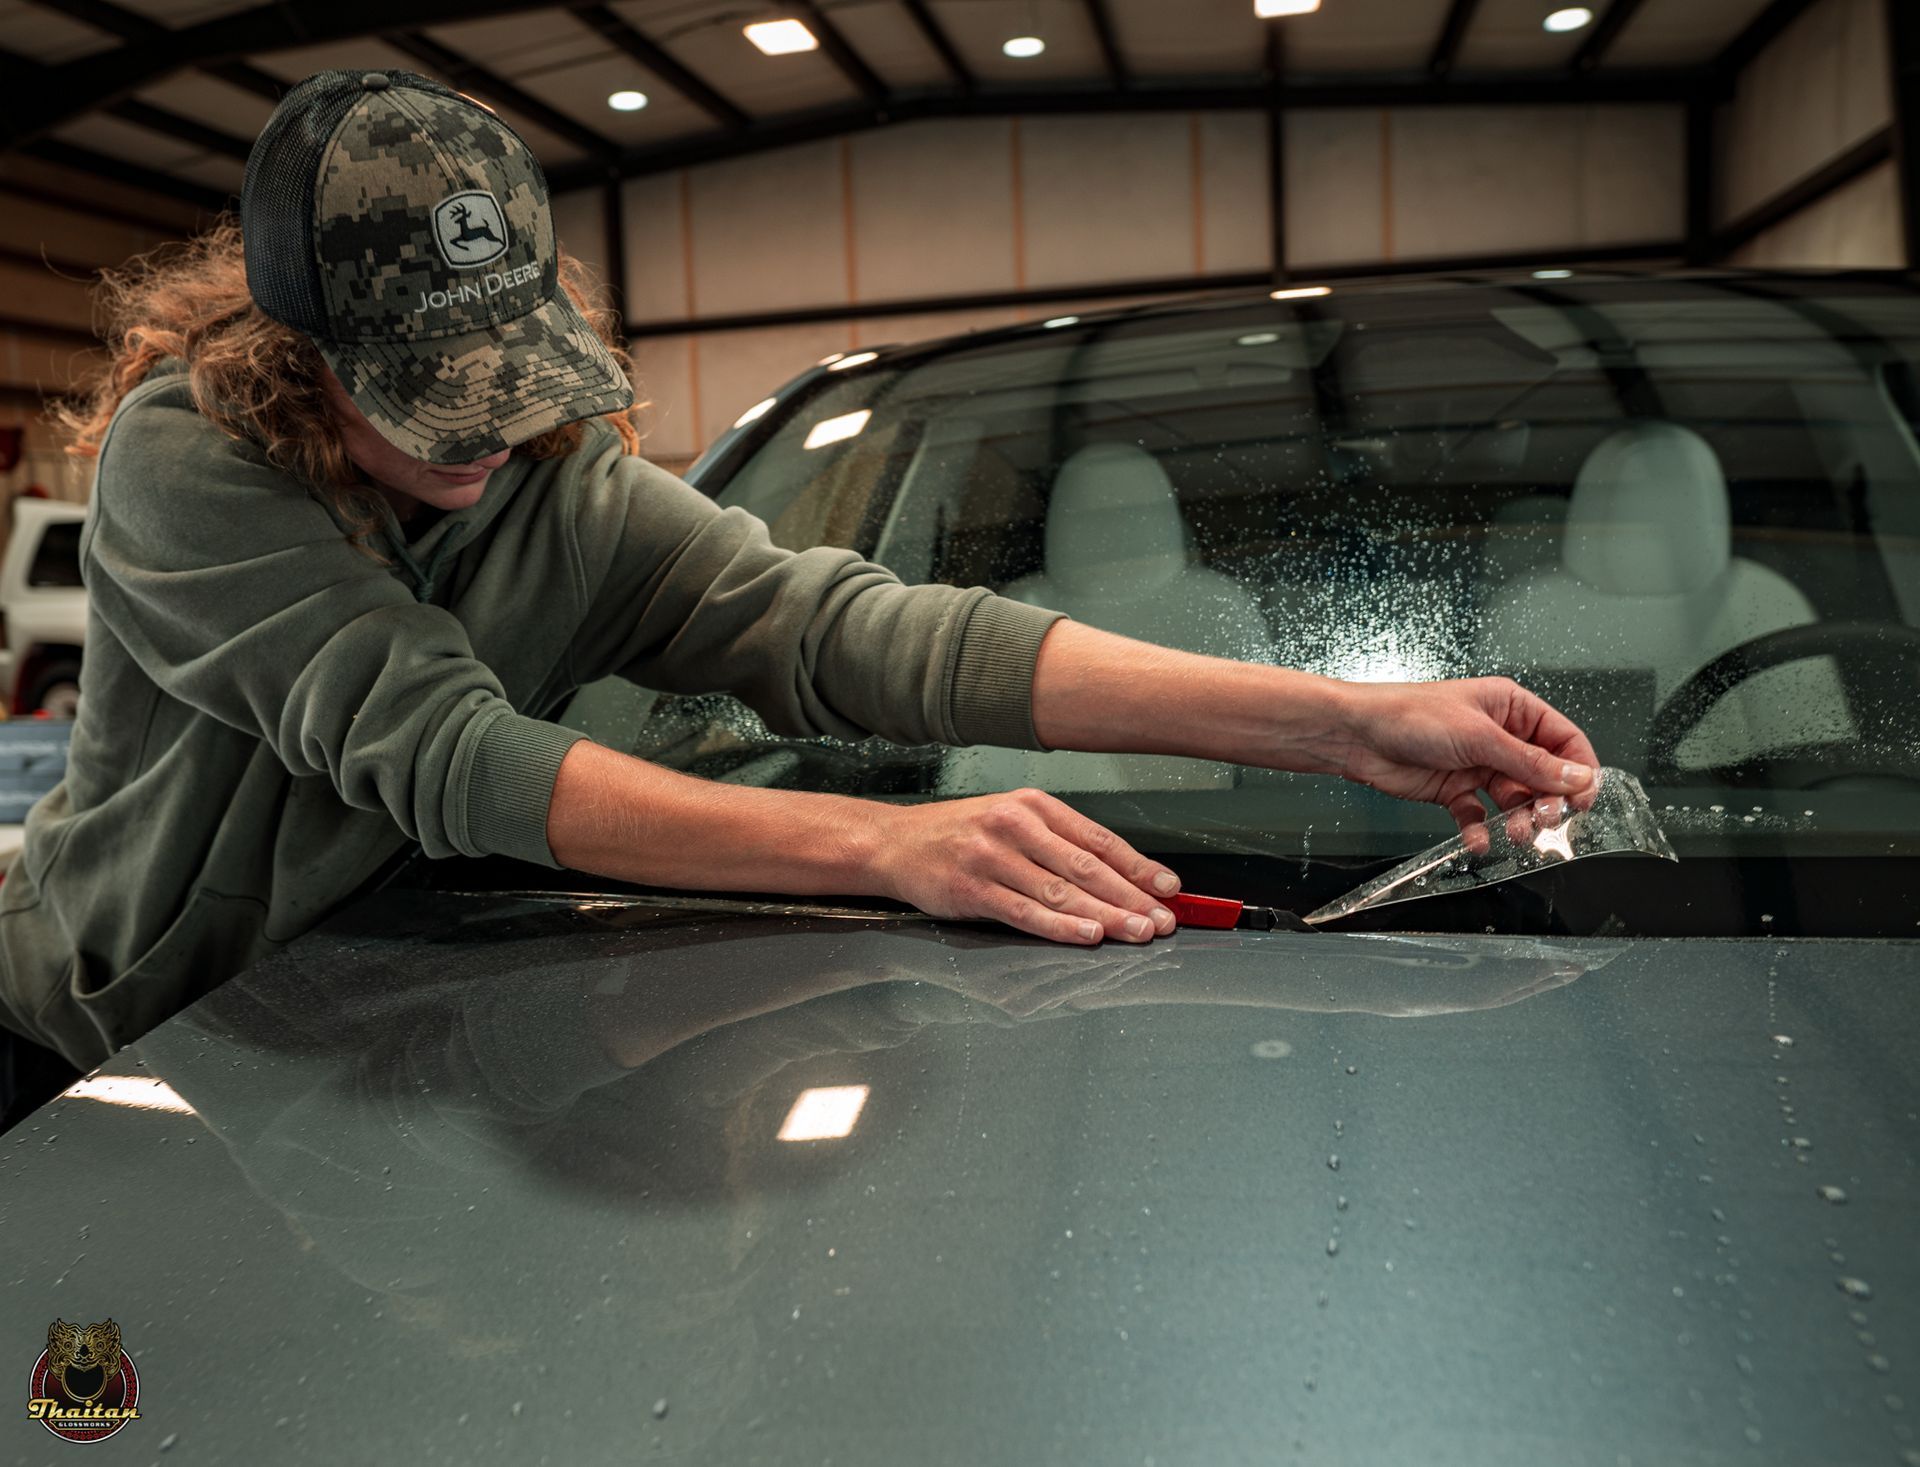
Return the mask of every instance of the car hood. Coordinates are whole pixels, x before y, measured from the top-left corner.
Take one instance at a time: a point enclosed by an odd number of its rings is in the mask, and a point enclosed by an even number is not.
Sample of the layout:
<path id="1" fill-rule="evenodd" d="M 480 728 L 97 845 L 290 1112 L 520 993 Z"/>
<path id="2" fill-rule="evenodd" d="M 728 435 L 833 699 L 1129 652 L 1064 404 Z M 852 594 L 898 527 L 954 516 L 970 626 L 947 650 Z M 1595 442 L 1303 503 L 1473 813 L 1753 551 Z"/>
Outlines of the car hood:
<path id="1" fill-rule="evenodd" d="M 386 1461 L 433 1446 L 458 1459 L 847 1463 L 1389 1461 L 1466 1463 L 1900 1460 L 1920 1416 L 1920 1122 L 1920 943 L 1182 933 L 1144 948 L 1067 949 L 956 923 L 711 900 L 569 900 L 387 891 L 365 900 L 144 1038 L 0 1142 L 7 1338 L 24 1373 L 52 1320 L 116 1320 L 142 1378 L 139 1452 L 176 1442 L 191 1460 Z"/>

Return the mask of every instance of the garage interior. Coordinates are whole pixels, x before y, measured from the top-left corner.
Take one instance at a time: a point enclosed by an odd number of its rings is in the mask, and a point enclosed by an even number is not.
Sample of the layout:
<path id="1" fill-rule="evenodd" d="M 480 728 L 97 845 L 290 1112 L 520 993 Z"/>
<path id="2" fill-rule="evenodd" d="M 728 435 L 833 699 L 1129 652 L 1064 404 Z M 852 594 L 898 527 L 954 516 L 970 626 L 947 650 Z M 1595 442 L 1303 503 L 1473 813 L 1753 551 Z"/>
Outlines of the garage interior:
<path id="1" fill-rule="evenodd" d="M 415 69 L 488 104 L 531 144 L 549 176 L 561 242 L 611 285 L 647 401 L 647 455 L 677 471 L 776 386 L 829 355 L 1207 290 L 1519 267 L 1903 267 L 1920 245 L 1920 14 L 1897 0 L 1616 0 L 1573 9 L 1549 0 L 1323 0 L 1312 12 L 1262 18 L 1253 0 L 800 0 L 792 5 L 658 0 L 560 6 L 513 0 L 302 0 L 255 6 L 222 0 L 5 0 L 0 6 L 0 119 L 0 495 L 85 499 L 86 467 L 64 455 L 43 408 L 98 366 L 88 293 L 95 270 L 197 230 L 236 201 L 250 144 L 286 85 L 320 68 Z M 807 49 L 763 55 L 745 31 L 780 21 Z"/>

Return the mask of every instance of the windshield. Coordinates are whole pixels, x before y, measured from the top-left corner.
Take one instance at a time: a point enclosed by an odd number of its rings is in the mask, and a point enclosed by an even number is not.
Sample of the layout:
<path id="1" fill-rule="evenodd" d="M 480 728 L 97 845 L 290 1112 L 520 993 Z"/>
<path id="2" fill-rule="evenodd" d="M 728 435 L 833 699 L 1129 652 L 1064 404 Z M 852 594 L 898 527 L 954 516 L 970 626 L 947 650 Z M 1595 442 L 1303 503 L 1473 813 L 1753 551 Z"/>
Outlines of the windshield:
<path id="1" fill-rule="evenodd" d="M 1914 435 L 1920 299 L 1902 279 L 1705 277 L 1384 289 L 1116 316 L 923 352 L 832 375 L 797 393 L 702 486 L 769 521 L 777 544 L 850 546 L 910 581 L 982 586 L 1151 643 L 1369 681 L 1508 674 L 1552 700 L 1586 729 L 1604 761 L 1639 777 L 1682 864 L 1646 863 L 1649 882 L 1739 887 L 1727 914 L 1681 930 L 1914 932 L 1913 858 L 1920 853 L 1920 452 Z M 1194 890 L 1198 871 L 1311 905 L 1450 832 L 1446 815 L 1338 781 L 1166 757 L 932 748 L 778 738 L 731 698 L 658 699 L 627 748 L 708 778 L 926 800 L 1037 785 L 1175 863 Z"/>

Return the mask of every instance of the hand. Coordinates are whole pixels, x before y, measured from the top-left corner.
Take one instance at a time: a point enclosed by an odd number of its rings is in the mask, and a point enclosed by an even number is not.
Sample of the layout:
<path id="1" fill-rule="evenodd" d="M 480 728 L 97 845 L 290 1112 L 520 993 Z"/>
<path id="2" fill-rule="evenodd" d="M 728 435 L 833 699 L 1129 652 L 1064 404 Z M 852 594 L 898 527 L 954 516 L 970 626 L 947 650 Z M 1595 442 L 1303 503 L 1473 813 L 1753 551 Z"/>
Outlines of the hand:
<path id="1" fill-rule="evenodd" d="M 1028 790 L 914 806 L 878 807 L 887 812 L 875 874 L 881 892 L 937 917 L 993 919 L 1034 935 L 1078 945 L 1092 945 L 1105 937 L 1142 943 L 1174 929 L 1174 917 L 1157 899 L 1178 890 L 1178 881 L 1166 867 L 1139 854 L 1115 834 L 1039 790 Z"/>
<path id="2" fill-rule="evenodd" d="M 1419 684 L 1351 684 L 1348 741 L 1339 770 L 1345 777 L 1398 797 L 1440 804 L 1466 832 L 1488 818 L 1476 792 L 1484 789 L 1500 811 L 1542 801 L 1536 813 L 1541 825 L 1558 821 L 1558 796 L 1567 796 L 1575 809 L 1591 806 L 1598 760 L 1588 738 L 1563 714 L 1507 678 L 1484 678 Z"/>

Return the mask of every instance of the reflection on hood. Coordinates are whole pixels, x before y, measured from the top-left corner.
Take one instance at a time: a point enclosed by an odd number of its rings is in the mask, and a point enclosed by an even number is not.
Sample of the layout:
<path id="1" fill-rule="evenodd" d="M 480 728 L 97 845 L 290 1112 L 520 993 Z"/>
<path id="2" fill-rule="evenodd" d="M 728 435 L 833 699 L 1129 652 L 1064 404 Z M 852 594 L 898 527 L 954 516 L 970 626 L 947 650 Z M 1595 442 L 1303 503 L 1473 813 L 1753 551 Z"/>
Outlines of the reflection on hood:
<path id="1" fill-rule="evenodd" d="M 802 1087 L 868 1082 L 880 1051 L 908 1049 L 889 1074 L 945 1057 L 929 1028 L 1019 1028 L 1040 1019 L 1079 1019 L 1105 1008 L 1172 1005 L 1359 1012 L 1405 1017 L 1497 1007 L 1564 984 L 1609 958 L 1540 941 L 1194 934 L 1150 946 L 1081 950 L 909 918 L 881 925 L 703 909 L 494 901 L 465 918 L 383 897 L 229 984 L 136 1047 L 149 1072 L 173 1085 L 222 1139 L 248 1180 L 337 1271 L 454 1353 L 538 1352 L 532 1322 L 638 1306 L 699 1377 L 682 1380 L 708 1401 L 745 1398 L 759 1351 L 753 1320 L 732 1305 L 753 1275 L 806 1227 L 810 1199 L 837 1178 L 884 1171 L 889 1147 L 910 1128 L 950 1127 L 937 1082 L 903 1107 L 898 1083 L 846 1141 L 785 1147 L 773 1138 Z"/>

